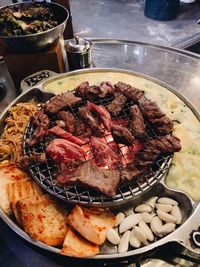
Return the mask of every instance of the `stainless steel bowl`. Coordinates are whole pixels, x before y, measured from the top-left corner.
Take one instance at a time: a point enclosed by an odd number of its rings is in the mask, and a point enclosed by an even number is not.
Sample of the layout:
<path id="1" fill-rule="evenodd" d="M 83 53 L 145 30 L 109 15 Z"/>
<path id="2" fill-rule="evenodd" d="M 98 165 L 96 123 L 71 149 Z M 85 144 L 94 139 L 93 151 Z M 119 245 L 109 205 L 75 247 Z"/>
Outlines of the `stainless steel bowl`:
<path id="1" fill-rule="evenodd" d="M 55 3 L 43 3 L 43 5 L 47 5 L 53 12 L 56 20 L 58 21 L 58 25 L 55 27 L 46 31 L 39 33 L 31 34 L 27 35 L 13 36 L 0 36 L 4 41 L 8 48 L 19 52 L 25 52 L 36 51 L 49 46 L 56 42 L 63 33 L 69 16 L 69 13 L 67 9 L 60 5 Z M 26 5 L 26 3 L 17 3 L 19 4 L 13 4 L 7 6 L 10 7 Z M 1 13 L 1 9 L 5 8 L 5 6 L 0 9 L 0 13 Z"/>

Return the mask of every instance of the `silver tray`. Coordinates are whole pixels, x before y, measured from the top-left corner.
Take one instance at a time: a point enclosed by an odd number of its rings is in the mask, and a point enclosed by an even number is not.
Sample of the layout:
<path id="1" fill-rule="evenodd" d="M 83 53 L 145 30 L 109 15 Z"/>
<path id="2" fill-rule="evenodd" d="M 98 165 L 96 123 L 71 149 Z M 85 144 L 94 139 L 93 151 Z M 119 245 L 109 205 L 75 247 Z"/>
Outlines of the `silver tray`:
<path id="1" fill-rule="evenodd" d="M 139 203 L 143 202 L 151 196 L 155 195 L 160 196 L 167 196 L 172 197 L 178 201 L 183 215 L 183 222 L 174 232 L 159 240 L 142 248 L 131 250 L 124 253 L 118 254 L 116 248 L 105 243 L 101 249 L 100 254 L 90 258 L 83 258 L 89 260 L 102 260 L 106 261 L 113 260 L 119 261 L 125 258 L 131 257 L 135 257 L 149 253 L 161 246 L 168 243 L 176 243 L 187 249 L 185 253 L 199 260 L 200 256 L 200 247 L 198 247 L 192 234 L 193 230 L 199 236 L 198 228 L 200 225 L 200 207 L 199 202 L 194 202 L 188 195 L 177 190 L 172 190 L 167 187 L 165 183 L 165 176 L 158 183 L 154 185 L 148 190 L 137 196 L 134 201 L 130 200 L 126 203 L 113 209 L 116 211 L 125 211 L 130 208 L 131 205 L 136 205 Z M 49 82 L 59 78 L 63 78 L 69 76 L 73 76 L 81 73 L 110 72 L 116 72 L 125 73 L 147 79 L 163 86 L 175 94 L 186 103 L 186 104 L 193 112 L 200 121 L 200 117 L 198 113 L 186 99 L 175 90 L 167 85 L 157 80 L 147 76 L 134 72 L 116 69 L 88 69 L 86 70 L 81 70 L 59 75 L 46 80 Z M 8 109 L 20 102 L 26 102 L 35 98 L 39 102 L 45 101 L 52 95 L 42 91 L 43 87 L 46 82 L 40 80 L 41 83 L 37 83 L 37 89 L 33 88 L 26 90 L 9 105 L 4 111 L 0 117 L 0 131 L 2 131 L 4 127 L 4 121 L 8 113 Z M 31 239 L 19 226 L 16 221 L 9 217 L 0 208 L 0 216 L 9 227 L 29 243 L 53 253 L 60 254 L 60 250 L 57 248 L 48 246 L 41 242 Z"/>

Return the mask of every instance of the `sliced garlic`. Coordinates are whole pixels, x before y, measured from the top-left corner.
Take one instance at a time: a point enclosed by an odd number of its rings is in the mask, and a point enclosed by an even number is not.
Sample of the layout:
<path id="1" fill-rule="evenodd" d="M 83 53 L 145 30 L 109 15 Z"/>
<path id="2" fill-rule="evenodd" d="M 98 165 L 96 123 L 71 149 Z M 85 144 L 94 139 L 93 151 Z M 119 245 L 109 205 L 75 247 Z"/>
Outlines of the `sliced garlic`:
<path id="1" fill-rule="evenodd" d="M 134 227 L 134 226 L 138 224 L 141 219 L 141 214 L 135 214 L 131 215 L 123 219 L 119 227 L 119 233 L 123 233 L 128 230 Z"/>
<path id="2" fill-rule="evenodd" d="M 159 231 L 159 230 L 162 226 L 162 221 L 158 216 L 154 216 L 151 221 L 150 223 L 150 227 L 153 233 L 158 236 L 162 236 L 158 233 Z"/>
<path id="3" fill-rule="evenodd" d="M 135 208 L 135 212 L 142 212 L 140 213 L 145 212 L 151 213 L 153 209 L 151 205 L 147 204 L 143 204 L 139 205 Z"/>
<path id="4" fill-rule="evenodd" d="M 161 204 L 178 205 L 178 202 L 170 198 L 166 197 L 162 197 L 158 199 L 157 202 Z"/>
<path id="5" fill-rule="evenodd" d="M 154 236 L 151 229 L 150 228 L 142 219 L 139 223 L 139 227 L 142 229 L 146 236 L 149 241 L 153 241 L 154 240 Z"/>
<path id="6" fill-rule="evenodd" d="M 147 222 L 145 223 L 150 223 L 153 216 L 151 216 L 153 215 L 146 212 L 145 212 L 141 213 L 141 214 L 143 221 Z"/>
<path id="7" fill-rule="evenodd" d="M 155 205 L 156 209 L 166 212 L 170 212 L 172 210 L 173 206 L 168 204 L 162 204 L 158 203 Z"/>
<path id="8" fill-rule="evenodd" d="M 121 238 L 120 242 L 118 246 L 118 252 L 121 253 L 127 252 L 128 250 L 130 235 L 130 231 L 126 231 Z"/>
<path id="9" fill-rule="evenodd" d="M 147 239 L 147 237 L 144 231 L 140 227 L 136 226 L 134 226 L 133 230 L 134 228 L 135 237 L 142 243 L 146 245 L 148 244 Z"/>
<path id="10" fill-rule="evenodd" d="M 122 222 L 122 221 L 125 217 L 125 214 L 121 212 L 119 212 L 116 216 L 115 228 L 116 227 Z"/>
<path id="11" fill-rule="evenodd" d="M 182 220 L 182 214 L 179 207 L 175 205 L 171 211 L 171 215 L 176 218 L 176 224 L 181 224 Z"/>
<path id="12" fill-rule="evenodd" d="M 177 219 L 173 216 L 168 213 L 165 212 L 160 210 L 157 210 L 157 214 L 161 220 L 162 220 L 168 223 L 176 223 L 177 221 Z"/>
<path id="13" fill-rule="evenodd" d="M 141 246 L 141 242 L 135 237 L 135 233 L 134 229 L 133 229 L 130 234 L 130 238 L 129 241 L 131 246 L 135 248 L 139 248 Z"/>
<path id="14" fill-rule="evenodd" d="M 115 245 L 118 245 L 120 242 L 120 238 L 117 232 L 115 232 L 117 231 L 113 229 L 109 229 L 107 233 L 107 237 L 108 241 Z"/>
<path id="15" fill-rule="evenodd" d="M 174 231 L 176 226 L 174 223 L 167 223 L 163 225 L 158 231 L 159 234 L 165 235 L 170 233 Z"/>

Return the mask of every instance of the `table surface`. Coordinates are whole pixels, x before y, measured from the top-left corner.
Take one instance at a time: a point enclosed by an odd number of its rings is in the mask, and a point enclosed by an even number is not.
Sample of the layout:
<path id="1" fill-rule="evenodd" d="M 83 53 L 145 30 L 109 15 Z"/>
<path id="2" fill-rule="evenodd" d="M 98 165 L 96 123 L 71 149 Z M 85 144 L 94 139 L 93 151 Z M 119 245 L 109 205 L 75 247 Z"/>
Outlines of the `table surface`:
<path id="1" fill-rule="evenodd" d="M 200 113 L 200 90 L 199 86 L 200 82 L 200 56 L 187 52 L 159 46 L 154 46 L 146 44 L 109 40 L 93 40 L 94 44 L 93 49 L 93 62 L 95 67 L 107 67 L 125 69 L 131 70 L 145 74 L 155 78 L 171 86 L 185 96 Z M 0 220 L 0 252 L 1 250 L 0 263 L 0 267 L 22 267 L 29 266 L 33 267 L 46 266 L 50 267 L 63 266 L 89 266 L 89 264 L 81 262 L 76 263 L 69 261 L 69 259 L 46 253 L 40 249 L 34 247 L 19 237 Z M 197 266 L 199 265 L 181 257 L 175 257 L 175 252 L 170 248 L 165 248 L 158 253 L 154 255 L 154 260 L 148 260 L 136 265 L 133 263 L 128 265 L 133 267 L 144 266 L 142 267 L 167 266 L 180 266 L 182 267 Z M 96 262 L 94 266 L 98 266 Z"/>
<path id="2" fill-rule="evenodd" d="M 200 41 L 200 25 L 196 23 L 200 16 L 200 5 L 199 0 L 192 4 L 187 4 L 181 3 L 179 11 L 176 19 L 169 21 L 157 21 L 144 16 L 144 0 L 78 0 L 74 1 L 72 0 L 71 3 L 72 21 L 75 34 L 83 37 L 108 38 L 115 38 L 127 40 L 140 41 L 182 48 L 188 47 Z"/>

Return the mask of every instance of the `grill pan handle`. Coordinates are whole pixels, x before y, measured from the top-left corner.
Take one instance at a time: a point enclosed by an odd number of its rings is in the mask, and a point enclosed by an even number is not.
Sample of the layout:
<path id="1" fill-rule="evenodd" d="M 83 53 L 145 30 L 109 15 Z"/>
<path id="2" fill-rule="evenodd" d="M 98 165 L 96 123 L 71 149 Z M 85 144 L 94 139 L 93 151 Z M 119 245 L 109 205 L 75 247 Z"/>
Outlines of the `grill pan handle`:
<path id="1" fill-rule="evenodd" d="M 30 75 L 22 80 L 20 86 L 22 92 L 24 92 L 34 87 L 40 88 L 41 90 L 40 86 L 42 83 L 50 78 L 54 77 L 55 76 L 59 74 L 55 72 L 50 70 L 42 70 L 37 72 L 36 72 Z"/>
<path id="2" fill-rule="evenodd" d="M 194 211 L 189 220 L 185 223 L 184 227 L 179 230 L 176 237 L 176 242 L 186 249 L 183 253 L 184 254 L 187 256 L 191 257 L 198 260 L 199 263 L 200 261 L 200 204 L 197 204 L 197 206 Z M 193 229 L 192 231 L 190 230 Z"/>

